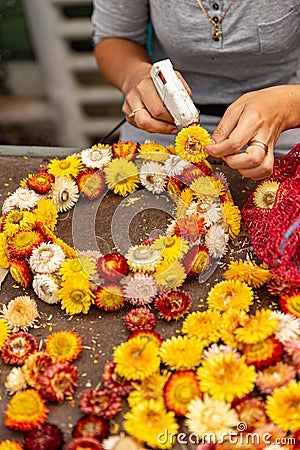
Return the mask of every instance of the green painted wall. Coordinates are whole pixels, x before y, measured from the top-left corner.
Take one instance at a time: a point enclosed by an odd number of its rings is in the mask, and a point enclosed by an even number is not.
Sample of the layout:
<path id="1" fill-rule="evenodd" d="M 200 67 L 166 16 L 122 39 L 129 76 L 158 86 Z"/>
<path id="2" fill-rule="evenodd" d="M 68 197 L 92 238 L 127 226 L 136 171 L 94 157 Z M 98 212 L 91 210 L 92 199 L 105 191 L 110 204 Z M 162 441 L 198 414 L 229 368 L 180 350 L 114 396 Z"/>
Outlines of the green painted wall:
<path id="1" fill-rule="evenodd" d="M 21 0 L 0 0 L 0 56 L 2 60 L 30 60 L 34 59 L 34 55 L 30 39 L 30 36 L 27 27 Z"/>

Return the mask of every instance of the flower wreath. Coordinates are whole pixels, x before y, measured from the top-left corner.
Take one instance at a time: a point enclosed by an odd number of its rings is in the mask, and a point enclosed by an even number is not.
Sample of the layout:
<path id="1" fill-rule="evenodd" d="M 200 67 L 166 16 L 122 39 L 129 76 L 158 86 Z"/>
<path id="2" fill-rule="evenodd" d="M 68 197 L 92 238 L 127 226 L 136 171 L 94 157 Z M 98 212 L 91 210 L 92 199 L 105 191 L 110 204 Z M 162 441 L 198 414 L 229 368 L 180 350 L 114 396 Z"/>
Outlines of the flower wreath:
<path id="1" fill-rule="evenodd" d="M 136 307 L 126 314 L 125 323 L 131 333 L 128 340 L 115 347 L 113 359 L 104 364 L 101 388 L 88 389 L 82 393 L 79 408 L 84 415 L 73 428 L 72 439 L 64 449 L 90 448 L 95 450 L 161 448 L 172 448 L 175 442 L 199 444 L 198 450 L 208 448 L 219 450 L 229 448 L 233 442 L 246 448 L 264 449 L 277 447 L 278 442 L 299 445 L 300 401 L 300 335 L 299 290 L 292 288 L 289 294 L 282 295 L 280 303 L 284 312 L 261 308 L 251 315 L 247 314 L 254 302 L 254 290 L 269 282 L 270 293 L 282 293 L 278 284 L 270 283 L 270 270 L 251 261 L 231 261 L 224 273 L 224 280 L 212 287 L 207 296 L 207 309 L 186 314 L 191 304 L 191 297 L 179 288 L 188 276 L 200 276 L 222 257 L 226 250 L 229 237 L 233 239 L 239 234 L 241 213 L 233 203 L 225 177 L 220 173 L 213 173 L 203 150 L 209 139 L 207 132 L 199 127 L 191 127 L 178 134 L 175 147 L 163 147 L 152 142 L 139 145 L 131 142 L 119 142 L 111 146 L 97 145 L 61 160 L 54 159 L 36 175 L 28 175 L 19 188 L 4 201 L 0 237 L 0 266 L 9 268 L 12 276 L 23 287 L 32 286 L 39 298 L 49 303 L 60 303 L 68 314 L 87 313 L 92 304 L 109 311 L 117 310 L 126 302 Z M 60 450 L 63 445 L 63 436 L 58 426 L 46 422 L 49 410 L 45 402 L 61 401 L 75 392 L 79 370 L 73 364 L 83 349 L 81 338 L 73 331 L 60 331 L 47 336 L 42 350 L 27 328 L 34 325 L 38 314 L 35 302 L 28 295 L 11 300 L 3 309 L 0 321 L 0 347 L 4 363 L 24 366 L 11 369 L 5 383 L 6 388 L 13 396 L 5 411 L 5 423 L 10 429 L 26 431 L 24 442 L 26 450 L 33 450 L 40 438 L 47 449 Z M 66 211 L 73 207 L 81 195 L 93 199 L 99 198 L 106 187 L 123 197 L 134 192 L 140 184 L 155 195 L 166 192 L 174 203 L 175 215 L 165 234 L 145 239 L 142 244 L 130 247 L 124 256 L 118 252 L 102 255 L 97 252 L 77 252 L 54 234 L 58 211 Z M 160 316 L 168 320 L 184 317 L 180 334 L 164 340 L 153 330 L 157 319 L 147 306 L 153 303 Z M 127 397 L 129 411 L 124 414 L 123 432 L 109 437 L 109 421 L 122 409 L 122 397 Z M 0 450 L 21 450 L 23 445 L 7 440 L 0 442 Z M 184 418 L 189 434 L 179 434 L 179 418 Z M 247 429 L 258 443 L 247 442 Z M 256 202 L 261 201 L 260 189 Z"/>
<path id="2" fill-rule="evenodd" d="M 204 270 L 209 271 L 212 264 L 226 253 L 229 237 L 233 239 L 239 234 L 241 215 L 230 194 L 226 177 L 221 173 L 213 173 L 203 148 L 211 141 L 208 132 L 200 127 L 193 126 L 182 130 L 177 136 L 175 148 L 148 142 L 139 145 L 132 142 L 120 142 L 109 145 L 99 144 L 67 157 L 62 160 L 54 159 L 37 174 L 31 174 L 20 183 L 20 187 L 4 201 L 0 227 L 0 267 L 9 268 L 13 278 L 23 287 L 32 286 L 37 296 L 47 303 L 61 302 L 61 307 L 69 314 L 87 313 L 94 302 L 100 309 L 115 311 L 120 308 L 126 301 L 134 305 L 143 306 L 150 303 L 159 293 L 182 285 L 187 276 L 200 275 Z M 167 192 L 174 203 L 175 216 L 164 233 L 155 239 L 147 239 L 140 245 L 131 246 L 123 256 L 119 251 L 103 255 L 99 252 L 79 252 L 64 242 L 54 234 L 58 212 L 68 211 L 76 204 L 80 195 L 92 200 L 100 198 L 107 188 L 116 194 L 126 196 L 136 191 L 139 185 L 156 195 Z"/>

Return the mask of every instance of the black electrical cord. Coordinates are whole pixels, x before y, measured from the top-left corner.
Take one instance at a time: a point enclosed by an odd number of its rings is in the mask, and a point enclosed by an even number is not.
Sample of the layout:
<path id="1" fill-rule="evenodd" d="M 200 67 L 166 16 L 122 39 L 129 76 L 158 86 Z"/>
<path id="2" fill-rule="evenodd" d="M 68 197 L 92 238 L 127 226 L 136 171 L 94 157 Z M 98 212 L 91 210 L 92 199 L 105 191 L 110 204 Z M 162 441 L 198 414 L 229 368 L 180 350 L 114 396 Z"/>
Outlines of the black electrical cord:
<path id="1" fill-rule="evenodd" d="M 105 144 L 106 139 L 107 139 L 117 130 L 126 122 L 126 118 L 123 118 L 114 128 L 101 138 L 100 142 L 101 144 Z"/>

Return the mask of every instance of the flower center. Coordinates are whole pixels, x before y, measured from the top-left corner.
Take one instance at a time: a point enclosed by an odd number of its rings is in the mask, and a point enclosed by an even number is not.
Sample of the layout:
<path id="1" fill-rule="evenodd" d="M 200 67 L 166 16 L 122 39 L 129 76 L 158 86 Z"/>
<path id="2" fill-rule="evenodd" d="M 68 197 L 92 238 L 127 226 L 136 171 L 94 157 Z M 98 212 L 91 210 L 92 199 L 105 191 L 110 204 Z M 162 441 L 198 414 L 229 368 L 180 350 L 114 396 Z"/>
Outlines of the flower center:
<path id="1" fill-rule="evenodd" d="M 189 136 L 186 142 L 185 149 L 185 153 L 193 154 L 197 154 L 202 150 L 202 146 L 201 142 L 190 136 Z"/>
<path id="2" fill-rule="evenodd" d="M 102 157 L 102 155 L 100 151 L 96 150 L 95 149 L 92 153 L 91 151 L 90 158 L 93 161 L 99 161 Z"/>
<path id="3" fill-rule="evenodd" d="M 62 161 L 59 163 L 59 167 L 61 170 L 65 170 L 69 168 L 70 167 L 70 163 L 66 161 Z"/>
<path id="4" fill-rule="evenodd" d="M 15 224 L 19 225 L 22 220 L 24 216 L 23 212 L 15 211 L 10 215 L 10 222 L 14 224 Z"/>
<path id="5" fill-rule="evenodd" d="M 276 193 L 273 191 L 268 191 L 264 194 L 263 199 L 264 203 L 269 207 L 273 205 L 275 200 Z"/>
<path id="6" fill-rule="evenodd" d="M 70 198 L 69 193 L 66 189 L 63 189 L 59 194 L 59 198 L 60 202 L 67 202 L 69 199 Z"/>
<path id="7" fill-rule="evenodd" d="M 50 262 L 54 255 L 54 253 L 52 249 L 46 249 L 41 252 L 40 251 L 39 260 L 44 263 Z"/>
<path id="8" fill-rule="evenodd" d="M 72 301 L 78 303 L 82 301 L 84 297 L 84 293 L 83 292 L 79 290 L 76 290 L 72 292 L 70 296 Z"/>
<path id="9" fill-rule="evenodd" d="M 154 250 L 151 248 L 144 246 L 143 246 L 134 250 L 133 255 L 136 260 L 141 261 L 146 259 L 150 259 L 154 258 L 155 254 Z"/>

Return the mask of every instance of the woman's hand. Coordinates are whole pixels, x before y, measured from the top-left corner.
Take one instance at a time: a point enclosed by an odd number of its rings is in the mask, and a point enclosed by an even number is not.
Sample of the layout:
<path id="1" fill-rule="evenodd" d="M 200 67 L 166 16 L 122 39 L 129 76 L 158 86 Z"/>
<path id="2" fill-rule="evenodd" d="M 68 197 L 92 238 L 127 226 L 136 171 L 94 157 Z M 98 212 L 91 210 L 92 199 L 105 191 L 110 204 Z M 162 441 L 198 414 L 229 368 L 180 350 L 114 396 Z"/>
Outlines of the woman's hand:
<path id="1" fill-rule="evenodd" d="M 299 85 L 286 85 L 268 88 L 243 95 L 228 108 L 212 136 L 215 143 L 206 147 L 207 153 L 213 156 L 222 158 L 231 167 L 238 170 L 243 176 L 255 179 L 262 179 L 272 174 L 274 161 L 274 147 L 282 131 L 298 126 L 299 118 L 296 117 L 295 110 L 299 112 L 300 104 Z"/>
<path id="2" fill-rule="evenodd" d="M 125 98 L 122 110 L 126 115 L 126 120 L 132 125 L 138 128 L 151 132 L 166 134 L 178 134 L 178 128 L 174 123 L 174 119 L 164 105 L 157 91 L 150 75 L 150 68 L 149 73 L 145 74 L 128 92 Z M 183 83 L 189 94 L 191 95 L 191 90 L 179 72 L 175 73 Z"/>

